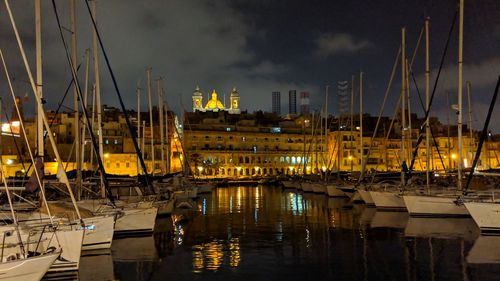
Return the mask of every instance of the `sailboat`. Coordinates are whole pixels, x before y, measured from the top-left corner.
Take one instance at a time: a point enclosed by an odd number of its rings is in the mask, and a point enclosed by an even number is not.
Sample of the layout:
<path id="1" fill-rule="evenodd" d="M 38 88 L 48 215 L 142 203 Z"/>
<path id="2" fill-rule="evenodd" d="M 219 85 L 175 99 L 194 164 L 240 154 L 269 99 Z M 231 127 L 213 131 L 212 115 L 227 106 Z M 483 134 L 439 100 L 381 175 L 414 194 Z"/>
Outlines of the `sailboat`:
<path id="1" fill-rule="evenodd" d="M 406 211 L 406 206 L 401 193 L 404 190 L 400 188 L 392 187 L 394 188 L 377 191 L 369 191 L 370 196 L 376 208 L 380 210 L 402 211 Z M 405 96 L 408 88 L 406 84 L 407 70 L 407 62 L 405 53 L 406 35 L 406 29 L 404 26 L 401 30 L 401 74 L 402 79 L 401 94 L 401 161 L 405 166 L 406 153 L 405 148 L 406 144 L 405 137 L 406 133 L 405 102 Z M 402 168 L 401 171 L 401 186 L 404 187 L 406 174 Z"/>
<path id="2" fill-rule="evenodd" d="M 470 172 L 466 187 L 462 188 L 462 168 L 463 164 L 462 155 L 462 88 L 463 90 L 462 67 L 463 39 L 463 25 L 464 1 L 461 0 L 459 8 L 459 24 L 458 69 L 458 118 L 457 122 L 458 136 L 458 164 L 457 187 L 454 191 L 443 192 L 439 194 L 416 196 L 405 196 L 404 199 L 409 211 L 410 215 L 415 216 L 438 217 L 447 217 L 470 216 L 470 212 L 463 203 L 470 201 L 482 201 L 488 197 L 489 192 L 468 192 L 467 189 L 475 169 L 480 153 L 481 145 L 478 146 L 476 156 Z M 489 122 L 498 91 L 498 82 L 490 107 L 483 131 L 483 142 L 486 135 Z M 470 203 L 471 209 L 479 213 L 481 218 L 486 218 L 483 212 L 484 208 L 476 208 L 474 203 Z M 481 225 L 488 231 L 489 226 L 483 225 L 484 221 L 481 220 Z"/>
<path id="3" fill-rule="evenodd" d="M 2 163 L 0 162 L 0 172 L 4 185 L 14 223 L 14 226 L 4 226 L 0 227 L 0 239 L 2 239 L 2 249 L 0 259 L 0 279 L 12 281 L 23 280 L 40 280 L 46 273 L 60 255 L 62 250 L 58 247 L 47 248 L 39 247 L 43 242 L 41 238 L 37 243 L 36 236 L 28 237 L 22 237 L 13 207 L 9 189 L 7 185 Z M 39 255 L 28 255 L 28 252 L 30 244 L 35 247 L 34 251 Z"/>
<path id="4" fill-rule="evenodd" d="M 100 100 L 100 88 L 98 42 L 100 44 L 105 56 L 108 67 L 109 69 L 109 62 L 103 48 L 96 24 L 96 6 L 95 1 L 92 1 L 92 9 L 87 1 L 86 4 L 92 21 L 93 29 L 93 48 L 94 52 L 95 86 L 98 114 L 98 120 L 99 144 L 97 158 L 101 172 L 101 193 L 102 199 L 94 200 L 90 199 L 77 201 L 77 205 L 90 211 L 96 216 L 111 216 L 115 218 L 114 230 L 114 234 L 122 234 L 126 235 L 131 234 L 135 235 L 140 234 L 151 234 L 154 229 L 155 221 L 158 210 L 158 208 L 153 206 L 153 202 L 138 202 L 131 204 L 121 201 L 115 201 L 107 184 L 106 173 L 101 161 L 103 153 L 102 148 L 102 131 L 99 119 L 102 118 Z M 132 138 L 141 164 L 143 169 L 146 174 L 146 179 L 148 182 L 148 176 L 142 156 L 138 147 L 136 138 Z M 123 108 L 124 115 L 132 135 L 134 135 L 126 110 Z M 74 70 L 73 66 L 74 81 L 78 82 Z M 90 136 L 93 136 L 93 132 L 89 129 Z M 122 106 L 124 105 L 118 92 Z M 110 74 L 114 77 L 114 73 Z M 113 80 L 114 84 L 117 81 Z"/>

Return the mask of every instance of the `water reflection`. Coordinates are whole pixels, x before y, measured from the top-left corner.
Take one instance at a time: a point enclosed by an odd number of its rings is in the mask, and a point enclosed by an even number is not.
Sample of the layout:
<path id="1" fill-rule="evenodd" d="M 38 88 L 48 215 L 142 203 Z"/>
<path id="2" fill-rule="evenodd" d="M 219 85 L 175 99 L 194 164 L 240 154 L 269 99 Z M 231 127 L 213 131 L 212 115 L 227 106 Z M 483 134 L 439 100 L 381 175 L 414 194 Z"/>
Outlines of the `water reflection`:
<path id="1" fill-rule="evenodd" d="M 113 241 L 111 272 L 117 280 L 164 280 L 168 278 L 187 280 L 205 279 L 242 280 L 404 280 L 410 281 L 429 280 L 496 280 L 500 271 L 499 254 L 500 240 L 479 236 L 477 228 L 471 219 L 416 219 L 403 212 L 380 212 L 362 205 L 352 205 L 344 198 L 329 198 L 323 195 L 302 193 L 270 186 L 220 188 L 197 199 L 197 211 L 188 213 L 176 214 L 172 217 L 158 220 L 154 237 L 134 238 Z M 489 262 L 487 267 L 482 262 Z"/>
<path id="2" fill-rule="evenodd" d="M 79 280 L 83 281 L 104 280 L 115 280 L 114 276 L 113 259 L 112 255 L 110 250 L 99 250 L 101 251 L 84 252 L 80 260 L 79 276 Z"/>
<path id="3" fill-rule="evenodd" d="M 226 242 L 222 240 L 216 240 L 198 245 L 193 246 L 193 273 L 201 273 L 205 269 L 211 271 L 216 271 L 225 264 L 230 267 L 238 267 L 240 263 L 241 259 L 239 239 L 237 238 L 233 238 Z"/>

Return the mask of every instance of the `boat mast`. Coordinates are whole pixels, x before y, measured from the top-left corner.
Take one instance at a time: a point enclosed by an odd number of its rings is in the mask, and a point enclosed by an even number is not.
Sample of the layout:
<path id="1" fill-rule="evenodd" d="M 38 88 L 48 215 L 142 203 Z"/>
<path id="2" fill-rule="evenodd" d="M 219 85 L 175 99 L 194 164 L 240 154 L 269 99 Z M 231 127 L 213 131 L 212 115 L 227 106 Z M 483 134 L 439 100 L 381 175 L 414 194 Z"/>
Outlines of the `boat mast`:
<path id="1" fill-rule="evenodd" d="M 151 158 L 152 162 L 151 167 L 151 173 L 153 177 L 155 173 L 155 161 L 154 140 L 154 134 L 152 105 L 151 90 L 151 67 L 147 68 L 147 76 L 148 86 L 147 84 L 148 100 L 149 111 L 150 121 L 150 134 L 151 154 Z"/>
<path id="2" fill-rule="evenodd" d="M 462 188 L 462 167 L 463 163 L 462 156 L 463 151 L 462 150 L 462 97 L 463 75 L 462 71 L 463 65 L 463 28 L 464 6 L 464 0 L 460 0 L 459 11 L 459 31 L 458 54 L 458 112 L 457 116 L 458 144 L 458 179 L 457 181 L 458 185 L 457 187 L 461 192 Z"/>
<path id="3" fill-rule="evenodd" d="M 138 84 L 136 89 L 137 101 L 137 133 L 138 143 L 141 143 L 141 137 L 142 139 L 141 130 L 141 117 L 140 98 L 140 89 Z M 137 159 L 137 174 L 140 175 L 140 161 L 138 156 Z"/>
<path id="4" fill-rule="evenodd" d="M 90 56 L 90 49 L 85 49 L 86 66 L 84 91 L 83 96 L 84 94 L 84 103 L 83 101 L 84 106 L 83 106 L 85 111 L 88 107 L 88 84 L 89 76 Z M 80 157 L 82 167 L 85 160 L 85 142 L 86 130 L 88 126 L 92 126 L 94 124 L 87 124 L 87 121 L 85 117 L 83 120 L 83 124 L 81 132 L 81 142 L 82 146 L 81 153 L 81 159 Z M 80 191 L 77 196 L 79 200 L 80 198 Z M 94 121 L 89 121 L 92 122 Z"/>
<path id="5" fill-rule="evenodd" d="M 408 150 L 408 154 L 406 159 L 410 160 L 412 158 L 411 154 L 412 140 L 412 130 L 411 113 L 411 109 L 410 88 L 410 84 L 409 80 L 410 74 L 410 64 L 407 57 L 406 57 L 405 62 L 405 67 L 406 73 L 405 77 L 406 81 L 405 85 L 406 87 L 407 107 L 408 125 L 407 129 L 408 133 L 408 139 L 407 141 L 409 149 Z"/>
<path id="6" fill-rule="evenodd" d="M 405 143 L 405 131 L 406 127 L 405 112 L 405 91 L 406 87 L 405 84 L 406 78 L 405 80 L 406 75 L 405 66 L 406 57 L 405 50 L 405 26 L 401 30 L 402 47 L 401 66 L 402 73 L 401 92 L 401 163 L 405 162 L 406 158 Z M 405 174 L 402 168 L 401 170 L 401 185 L 404 186 L 405 184 Z"/>
<path id="7" fill-rule="evenodd" d="M 100 95 L 100 83 L 99 60 L 99 53 L 97 43 L 97 34 L 94 28 L 92 37 L 93 47 L 94 74 L 95 78 L 95 90 L 97 113 L 97 129 L 98 137 L 99 157 L 104 160 L 103 145 L 102 119 L 101 93 Z M 101 197 L 104 198 L 106 197 L 106 193 L 104 183 L 103 176 L 101 173 Z M 92 5 L 92 16 L 96 21 L 96 0 L 91 1 Z"/>
<path id="8" fill-rule="evenodd" d="M 362 101 L 363 91 L 363 72 L 360 72 L 359 91 L 360 96 L 359 99 L 360 104 L 359 104 L 360 132 L 360 172 L 363 173 L 365 164 L 364 160 L 363 133 L 363 105 Z"/>
<path id="9" fill-rule="evenodd" d="M 330 87 L 327 83 L 325 91 L 325 113 L 324 132 L 324 136 L 322 140 L 322 149 L 321 153 L 323 162 L 322 166 L 324 166 L 326 163 L 326 157 L 325 155 L 327 142 L 326 142 L 328 135 L 328 101 L 329 87 Z M 324 173 L 325 175 L 325 181 L 326 179 L 326 173 Z"/>
<path id="10" fill-rule="evenodd" d="M 61 177 L 60 181 L 66 185 L 69 194 L 79 220 L 82 221 L 82 218 L 75 200 L 74 194 L 71 188 L 61 160 L 54 137 L 43 108 L 43 104 L 41 99 L 38 95 L 38 92 L 36 84 L 32 74 L 30 66 L 27 60 L 26 54 L 23 46 L 21 40 L 10 6 L 7 0 L 5 0 L 7 10 L 13 30 L 15 34 L 18 47 L 22 57 L 25 69 L 27 73 L 38 108 L 42 118 L 43 124 L 47 132 L 56 160 L 58 164 L 58 169 L 62 169 Z"/>
<path id="11" fill-rule="evenodd" d="M 35 25 L 36 47 L 36 89 L 38 97 L 41 99 L 43 98 L 43 85 L 42 64 L 41 25 L 41 5 L 40 0 L 35 0 Z M 42 112 L 40 112 L 40 108 L 36 106 L 37 118 L 36 116 L 37 124 L 37 153 L 40 158 L 44 163 L 44 144 L 43 127 Z M 43 180 L 40 188 L 43 189 Z"/>
<path id="12" fill-rule="evenodd" d="M 466 81 L 466 86 L 468 101 L 468 117 L 469 121 L 468 123 L 470 138 L 469 150 L 470 152 L 470 158 L 471 160 L 474 159 L 474 144 L 475 142 L 473 137 L 472 122 L 472 111 L 471 92 L 471 85 L 470 81 Z"/>
<path id="13" fill-rule="evenodd" d="M 76 81 L 73 81 L 74 107 L 74 129 L 75 149 L 76 175 L 75 189 L 78 201 L 80 198 L 81 183 L 82 177 L 81 168 L 81 143 L 80 134 L 79 109 L 79 99 L 78 97 Z M 71 60 L 73 65 L 76 66 L 77 64 L 77 52 L 76 29 L 76 13 L 75 0 L 70 0 L 70 13 L 71 37 Z"/>
<path id="14" fill-rule="evenodd" d="M 429 110 L 430 104 L 430 76 L 429 53 L 429 16 L 425 20 L 425 85 L 426 107 L 426 112 L 430 111 Z M 427 119 L 425 120 L 426 124 L 426 185 L 428 193 L 430 194 L 430 131 L 429 116 L 427 113 Z"/>
<path id="15" fill-rule="evenodd" d="M 171 160 L 170 153 L 171 148 L 170 145 L 169 131 L 168 120 L 168 106 L 166 100 L 166 94 L 167 93 L 163 92 L 163 99 L 165 118 L 165 128 L 166 148 L 166 172 L 167 174 L 170 173 L 170 158 Z"/>
<path id="16" fill-rule="evenodd" d="M 162 79 L 160 76 L 157 81 L 158 106 L 159 110 L 159 116 L 160 136 L 161 156 L 161 166 L 160 164 L 161 171 L 161 175 L 165 174 L 164 164 L 165 166 L 165 158 L 164 139 L 163 122 L 164 124 L 163 116 L 164 112 L 163 111 L 163 104 L 162 100 L 161 83 Z"/>
<path id="17" fill-rule="evenodd" d="M 95 82 L 92 86 L 92 108 L 91 123 L 91 127 L 94 128 L 95 128 L 95 123 L 96 105 L 96 97 Z M 93 167 L 93 159 L 95 151 L 95 149 L 92 145 L 91 147 L 90 152 L 90 158 L 89 162 L 90 167 Z"/>
<path id="18" fill-rule="evenodd" d="M 348 158 L 350 163 L 350 167 L 351 167 L 350 171 L 352 174 L 352 159 L 353 137 L 353 131 L 354 119 L 353 121 L 354 115 L 354 75 L 352 75 L 351 80 L 351 91 L 350 110 L 350 127 L 349 146 L 349 154 Z"/>

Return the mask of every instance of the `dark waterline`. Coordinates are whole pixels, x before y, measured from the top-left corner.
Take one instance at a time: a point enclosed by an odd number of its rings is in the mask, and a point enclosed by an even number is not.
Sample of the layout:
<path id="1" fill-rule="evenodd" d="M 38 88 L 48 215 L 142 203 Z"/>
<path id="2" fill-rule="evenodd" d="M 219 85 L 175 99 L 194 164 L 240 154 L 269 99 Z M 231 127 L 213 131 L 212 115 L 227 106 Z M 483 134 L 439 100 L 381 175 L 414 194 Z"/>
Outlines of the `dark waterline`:
<path id="1" fill-rule="evenodd" d="M 402 212 L 379 212 L 361 205 L 349 205 L 345 199 L 329 198 L 324 195 L 309 194 L 293 191 L 283 191 L 278 187 L 268 186 L 220 188 L 197 199 L 197 211 L 188 211 L 175 217 L 178 222 L 174 225 L 171 218 L 158 219 L 154 236 L 113 240 L 112 250 L 106 254 L 82 257 L 80 275 L 80 280 L 217 280 L 442 280 L 500 280 L 500 237 L 479 237 L 477 228 L 471 219 L 415 219 Z"/>

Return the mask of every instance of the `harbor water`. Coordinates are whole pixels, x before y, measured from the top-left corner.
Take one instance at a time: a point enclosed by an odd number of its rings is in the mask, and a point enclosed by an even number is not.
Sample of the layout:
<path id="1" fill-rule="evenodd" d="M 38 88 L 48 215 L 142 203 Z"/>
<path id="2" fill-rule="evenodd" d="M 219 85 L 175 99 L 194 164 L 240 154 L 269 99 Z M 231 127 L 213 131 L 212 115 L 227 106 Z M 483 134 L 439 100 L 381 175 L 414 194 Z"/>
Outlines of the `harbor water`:
<path id="1" fill-rule="evenodd" d="M 323 194 L 304 193 L 294 190 L 284 190 L 275 186 L 254 186 L 250 187 L 226 187 L 213 190 L 211 194 L 202 195 L 197 199 L 194 209 L 177 210 L 171 217 L 158 218 L 154 236 L 115 239 L 110 251 L 86 254 L 82 257 L 78 280 L 298 280 L 476 280 L 500 280 L 500 237 L 481 237 L 473 220 L 469 218 L 438 219 L 410 218 L 406 212 L 378 212 L 361 204 L 351 204 L 345 198 L 329 198 Z"/>

